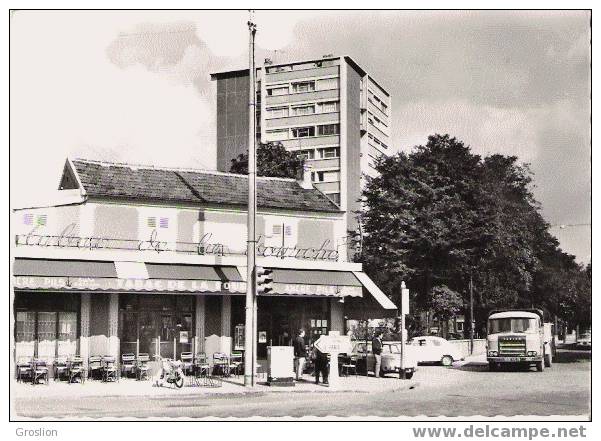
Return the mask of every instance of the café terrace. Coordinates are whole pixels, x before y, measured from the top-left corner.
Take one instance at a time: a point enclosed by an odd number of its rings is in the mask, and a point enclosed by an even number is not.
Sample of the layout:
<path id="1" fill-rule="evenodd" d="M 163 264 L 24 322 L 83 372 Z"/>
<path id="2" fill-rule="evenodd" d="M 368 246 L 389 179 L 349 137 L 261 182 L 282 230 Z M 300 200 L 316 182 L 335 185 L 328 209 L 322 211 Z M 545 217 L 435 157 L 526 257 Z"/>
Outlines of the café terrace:
<path id="1" fill-rule="evenodd" d="M 205 338 L 214 335 L 232 338 L 232 350 L 244 351 L 247 176 L 186 169 L 170 169 L 67 158 L 56 199 L 42 206 L 14 209 L 12 223 L 14 235 L 13 264 L 15 359 L 33 357 L 51 362 L 57 358 L 78 355 L 84 360 L 94 355 L 110 355 L 119 360 L 122 353 L 142 353 L 177 359 L 183 351 L 197 353 L 205 351 Z M 257 207 L 258 265 L 273 269 L 273 291 L 258 298 L 258 357 L 265 357 L 269 345 L 288 344 L 288 338 L 304 327 L 308 344 L 330 331 L 346 332 L 346 320 L 395 315 L 396 307 L 362 270 L 361 264 L 349 261 L 346 221 L 348 214 L 313 187 L 305 175 L 303 181 L 279 178 L 257 178 Z"/>

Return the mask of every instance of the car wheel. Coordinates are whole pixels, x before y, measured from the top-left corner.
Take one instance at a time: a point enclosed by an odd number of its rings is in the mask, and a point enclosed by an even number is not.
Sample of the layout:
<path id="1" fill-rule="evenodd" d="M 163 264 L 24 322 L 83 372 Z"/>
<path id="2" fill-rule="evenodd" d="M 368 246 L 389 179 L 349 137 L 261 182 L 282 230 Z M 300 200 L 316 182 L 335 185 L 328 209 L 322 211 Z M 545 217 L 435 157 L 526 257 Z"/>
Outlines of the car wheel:
<path id="1" fill-rule="evenodd" d="M 405 379 L 409 380 L 412 379 L 414 372 L 406 372 L 405 375 Z"/>
<path id="2" fill-rule="evenodd" d="M 444 366 L 451 366 L 453 362 L 453 358 L 451 356 L 447 355 L 446 355 L 441 358 L 441 364 Z"/>
<path id="3" fill-rule="evenodd" d="M 536 370 L 539 372 L 543 372 L 545 367 L 545 362 L 543 361 L 539 361 L 541 362 L 536 362 Z"/>

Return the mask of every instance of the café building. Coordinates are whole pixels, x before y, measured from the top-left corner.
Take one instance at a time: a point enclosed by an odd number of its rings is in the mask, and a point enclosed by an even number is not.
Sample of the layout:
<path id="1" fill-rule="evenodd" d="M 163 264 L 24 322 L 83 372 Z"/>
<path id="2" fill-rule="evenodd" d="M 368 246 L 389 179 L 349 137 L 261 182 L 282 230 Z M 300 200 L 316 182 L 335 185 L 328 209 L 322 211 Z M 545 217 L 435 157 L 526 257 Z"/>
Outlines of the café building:
<path id="1" fill-rule="evenodd" d="M 93 355 L 112 355 L 118 358 L 124 353 L 144 353 L 177 359 L 182 352 L 204 352 L 206 336 L 232 337 L 232 350 L 244 350 L 244 321 L 246 282 L 247 176 L 208 171 L 162 168 L 66 159 L 56 199 L 43 206 L 13 210 L 12 225 L 14 234 L 13 261 L 14 358 L 37 357 L 51 361 L 57 357 L 80 355 L 86 360 Z M 287 345 L 298 329 L 304 327 L 308 344 L 329 331 L 345 332 L 345 320 L 396 314 L 396 307 L 362 270 L 361 264 L 349 261 L 345 212 L 312 185 L 305 172 L 304 179 L 257 178 L 257 265 L 273 269 L 273 291 L 258 298 L 258 357 L 265 357 L 268 345 Z"/>

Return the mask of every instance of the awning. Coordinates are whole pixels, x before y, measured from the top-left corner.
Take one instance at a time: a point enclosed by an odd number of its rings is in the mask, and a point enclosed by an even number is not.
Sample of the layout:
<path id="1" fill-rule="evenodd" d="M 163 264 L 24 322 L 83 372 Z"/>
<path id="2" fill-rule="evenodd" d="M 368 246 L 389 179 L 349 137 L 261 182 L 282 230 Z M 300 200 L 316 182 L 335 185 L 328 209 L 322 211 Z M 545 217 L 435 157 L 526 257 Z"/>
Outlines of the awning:
<path id="1" fill-rule="evenodd" d="M 272 282 L 273 290 L 269 295 L 304 296 L 357 297 L 362 297 L 362 285 L 352 272 L 348 271 L 303 270 L 297 269 L 283 269 L 275 268 L 272 273 L 273 283 Z"/>
<path id="2" fill-rule="evenodd" d="M 116 292 L 164 292 L 241 294 L 246 292 L 246 283 L 243 277 L 244 267 L 156 263 L 37 259 L 16 258 L 14 265 L 14 285 L 15 289 L 49 290 L 111 291 Z M 280 296 L 359 298 L 363 297 L 363 288 L 371 294 L 372 299 L 362 299 L 365 304 L 375 303 L 375 307 L 391 311 L 398 309 L 364 272 L 293 269 L 273 268 L 273 290 L 267 295 Z"/>
<path id="3" fill-rule="evenodd" d="M 116 278 L 117 274 L 114 263 L 109 261 L 93 261 L 69 260 L 32 259 L 16 258 L 14 263 L 13 272 L 13 276 L 29 276 L 52 277 L 56 276 L 69 277 Z"/>
<path id="4" fill-rule="evenodd" d="M 354 272 L 353 274 L 360 280 L 363 285 L 370 293 L 374 298 L 384 309 L 391 310 L 396 310 L 397 306 L 383 293 L 380 289 L 365 273 L 361 272 Z"/>
<path id="5" fill-rule="evenodd" d="M 242 280 L 236 267 L 166 264 L 135 262 L 82 261 L 74 260 L 31 259 L 17 258 L 13 268 L 14 279 L 14 287 L 18 289 L 43 290 L 76 290 L 93 291 L 142 292 L 233 293 L 245 293 L 246 285 Z"/>

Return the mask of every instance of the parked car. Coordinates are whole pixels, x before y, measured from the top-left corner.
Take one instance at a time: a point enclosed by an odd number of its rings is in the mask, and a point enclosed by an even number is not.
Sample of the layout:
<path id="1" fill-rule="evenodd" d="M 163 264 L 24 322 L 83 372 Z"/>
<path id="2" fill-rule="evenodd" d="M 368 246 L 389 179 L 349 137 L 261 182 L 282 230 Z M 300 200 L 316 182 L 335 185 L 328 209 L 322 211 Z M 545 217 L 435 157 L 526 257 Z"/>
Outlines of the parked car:
<path id="1" fill-rule="evenodd" d="M 581 334 L 580 338 L 577 339 L 576 345 L 578 348 L 587 349 L 591 349 L 592 347 L 592 336 L 590 332 L 586 332 L 582 334 Z"/>
<path id="2" fill-rule="evenodd" d="M 400 367 L 400 342 L 393 342 L 385 341 L 382 345 L 380 376 L 390 373 L 399 373 Z M 371 342 L 362 342 L 356 341 L 353 346 L 352 355 L 357 356 L 357 371 L 364 373 L 375 370 L 375 358 L 371 349 Z M 405 378 L 410 380 L 417 369 L 417 360 L 415 357 L 415 349 L 408 345 L 405 345 L 404 362 Z"/>
<path id="3" fill-rule="evenodd" d="M 464 359 L 458 347 L 450 343 L 446 339 L 436 336 L 421 336 L 419 337 L 414 337 L 410 343 L 416 349 L 415 353 L 418 363 L 440 363 L 444 366 L 450 366 L 455 361 Z"/>

